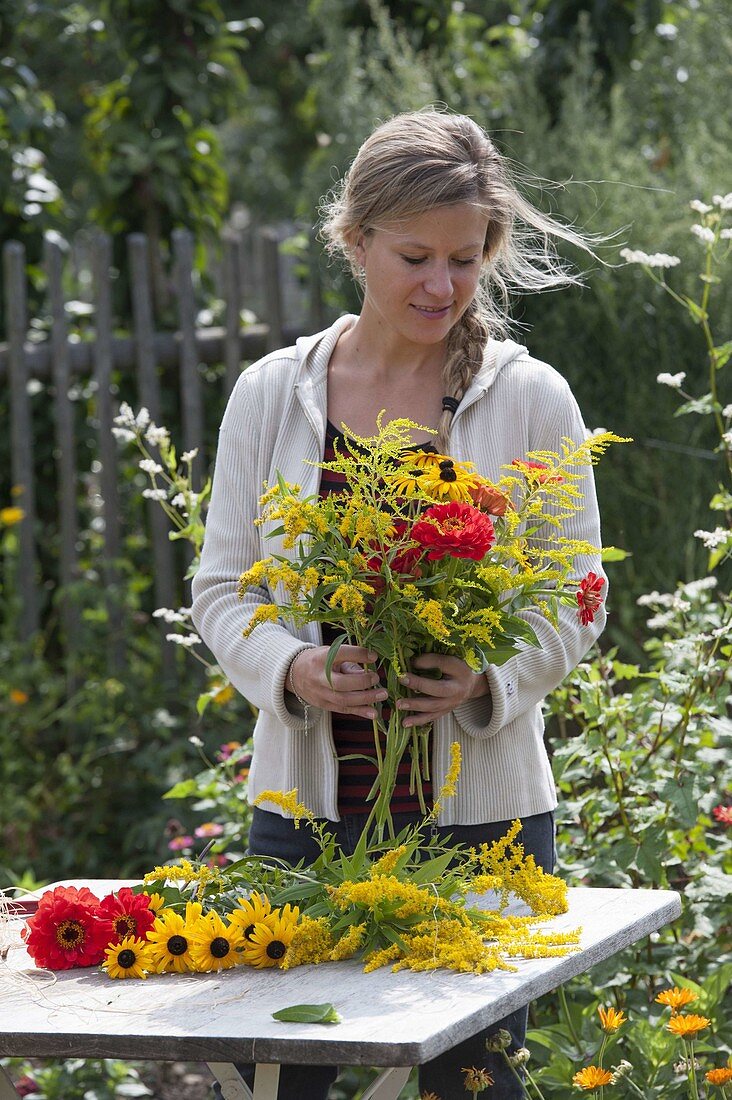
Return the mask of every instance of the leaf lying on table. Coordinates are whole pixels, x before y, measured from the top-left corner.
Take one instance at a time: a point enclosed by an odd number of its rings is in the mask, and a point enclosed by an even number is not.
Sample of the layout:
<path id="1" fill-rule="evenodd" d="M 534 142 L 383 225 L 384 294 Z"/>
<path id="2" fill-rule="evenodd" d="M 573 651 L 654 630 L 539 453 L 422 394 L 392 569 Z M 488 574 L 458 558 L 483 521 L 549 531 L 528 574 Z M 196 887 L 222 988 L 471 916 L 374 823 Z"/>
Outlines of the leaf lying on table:
<path id="1" fill-rule="evenodd" d="M 339 1023 L 341 1019 L 331 1002 L 322 1004 L 300 1004 L 287 1007 L 271 1014 L 276 1019 L 283 1022 L 314 1023 L 324 1024 L 333 1023 Z"/>

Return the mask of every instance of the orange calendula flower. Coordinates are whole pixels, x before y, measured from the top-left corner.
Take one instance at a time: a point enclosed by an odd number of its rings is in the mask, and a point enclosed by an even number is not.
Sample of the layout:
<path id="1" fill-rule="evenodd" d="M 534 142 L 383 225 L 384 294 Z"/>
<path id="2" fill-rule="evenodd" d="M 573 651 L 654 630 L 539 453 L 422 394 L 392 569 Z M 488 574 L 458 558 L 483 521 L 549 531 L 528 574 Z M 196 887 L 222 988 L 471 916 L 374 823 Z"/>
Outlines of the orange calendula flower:
<path id="1" fill-rule="evenodd" d="M 673 988 L 665 990 L 658 994 L 655 998 L 656 1002 L 670 1007 L 673 1015 L 681 1008 L 697 999 L 697 995 L 691 990 L 687 988 L 681 988 L 674 986 Z"/>
<path id="2" fill-rule="evenodd" d="M 600 1087 L 610 1083 L 612 1078 L 612 1073 L 602 1068 L 594 1066 L 588 1066 L 581 1070 L 573 1076 L 573 1085 L 586 1091 L 593 1091 Z"/>
<path id="3" fill-rule="evenodd" d="M 606 1009 L 601 1006 L 598 1009 L 602 1030 L 608 1033 L 612 1033 L 616 1031 L 626 1022 L 626 1018 L 623 1012 L 612 1007 Z"/>
<path id="4" fill-rule="evenodd" d="M 704 1016 L 692 1014 L 687 1015 L 681 1014 L 677 1014 L 672 1016 L 667 1025 L 667 1029 L 680 1038 L 692 1038 L 701 1031 L 708 1027 L 711 1021 Z"/>
<path id="5" fill-rule="evenodd" d="M 24 706 L 29 700 L 29 695 L 20 689 L 11 689 L 9 694 L 10 700 L 15 706 Z"/>
<path id="6" fill-rule="evenodd" d="M 722 1086 L 732 1082 L 732 1067 L 729 1066 L 711 1070 L 706 1072 L 705 1078 L 710 1084 Z"/>

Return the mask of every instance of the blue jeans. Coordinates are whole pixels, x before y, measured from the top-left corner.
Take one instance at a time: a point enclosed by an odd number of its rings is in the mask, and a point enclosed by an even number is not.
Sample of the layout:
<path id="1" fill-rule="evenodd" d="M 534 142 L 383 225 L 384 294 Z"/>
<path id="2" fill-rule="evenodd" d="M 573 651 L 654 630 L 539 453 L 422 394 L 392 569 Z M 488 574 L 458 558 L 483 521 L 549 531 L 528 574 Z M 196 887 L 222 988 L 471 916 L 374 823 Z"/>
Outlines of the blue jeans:
<path id="1" fill-rule="evenodd" d="M 524 1045 L 528 1014 L 527 1005 L 418 1068 L 420 1093 L 432 1092 L 442 1100 L 464 1100 L 466 1095 L 462 1068 L 473 1066 L 486 1069 L 495 1080 L 490 1094 L 502 1100 L 521 1100 L 526 1093 L 506 1064 L 503 1055 L 485 1051 L 486 1038 L 504 1027 L 513 1037 L 509 1053 Z M 320 849 L 307 823 L 303 820 L 296 831 L 291 820 L 255 807 L 249 837 L 249 854 L 275 856 L 293 864 L 303 859 L 310 864 L 318 856 Z M 292 1065 L 281 1067 L 278 1100 L 326 1100 L 330 1086 L 338 1076 L 338 1066 Z M 522 830 L 516 839 L 546 872 L 552 872 L 555 863 L 554 830 L 554 814 L 549 812 L 522 819 Z M 476 825 L 437 827 L 437 836 L 441 839 L 450 836 L 453 843 L 468 846 L 490 843 L 503 837 L 510 826 L 510 820 Z M 352 855 L 366 821 L 365 815 L 345 815 L 340 821 L 325 823 L 346 855 Z M 417 814 L 393 814 L 395 833 L 419 820 Z M 237 1067 L 249 1086 L 253 1087 L 254 1067 L 241 1065 Z M 220 1091 L 215 1084 L 214 1095 L 220 1097 Z"/>

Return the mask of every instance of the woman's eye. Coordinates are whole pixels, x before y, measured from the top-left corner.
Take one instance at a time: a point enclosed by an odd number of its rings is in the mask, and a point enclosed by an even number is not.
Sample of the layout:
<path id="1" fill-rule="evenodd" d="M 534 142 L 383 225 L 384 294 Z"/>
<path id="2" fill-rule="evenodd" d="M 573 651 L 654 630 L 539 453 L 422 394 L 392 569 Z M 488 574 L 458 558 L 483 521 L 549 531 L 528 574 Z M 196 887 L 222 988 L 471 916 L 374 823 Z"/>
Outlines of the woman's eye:
<path id="1" fill-rule="evenodd" d="M 424 257 L 417 258 L 404 255 L 403 254 L 402 259 L 408 263 L 414 265 L 418 265 L 424 262 Z"/>
<path id="2" fill-rule="evenodd" d="M 471 266 L 477 262 L 477 257 L 472 257 L 468 259 L 456 259 L 454 262 L 460 266 Z"/>

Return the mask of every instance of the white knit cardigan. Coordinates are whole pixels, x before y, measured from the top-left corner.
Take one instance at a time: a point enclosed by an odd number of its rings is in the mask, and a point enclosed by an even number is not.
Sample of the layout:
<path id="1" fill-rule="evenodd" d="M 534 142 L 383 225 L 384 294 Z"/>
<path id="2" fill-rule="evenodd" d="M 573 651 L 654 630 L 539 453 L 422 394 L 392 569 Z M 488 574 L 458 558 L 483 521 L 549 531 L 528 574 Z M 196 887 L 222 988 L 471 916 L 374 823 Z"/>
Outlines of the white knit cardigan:
<path id="1" fill-rule="evenodd" d="M 273 483 L 278 470 L 286 480 L 300 484 L 304 495 L 318 494 L 320 470 L 312 464 L 322 460 L 326 425 L 328 363 L 339 336 L 356 319 L 346 315 L 324 332 L 298 340 L 295 346 L 272 353 L 243 371 L 232 393 L 221 425 L 213 488 L 200 567 L 193 581 L 193 621 L 232 684 L 258 709 L 249 790 L 252 800 L 264 789 L 298 790 L 298 797 L 319 817 L 337 820 L 337 763 L 329 712 L 310 707 L 307 729 L 302 709 L 284 687 L 291 659 L 304 647 L 323 644 L 319 623 L 296 629 L 275 623 L 261 624 L 245 640 L 241 633 L 258 603 L 272 601 L 266 589 L 251 590 L 242 602 L 236 594 L 238 576 L 258 559 L 274 554 L 294 554 L 253 524 L 264 482 Z M 431 773 L 437 791 L 448 769 L 450 744 L 457 739 L 462 749 L 462 770 L 455 797 L 446 800 L 438 823 L 446 825 L 500 821 L 544 812 L 556 806 L 555 788 L 543 740 L 542 701 L 578 663 L 604 627 L 604 609 L 597 613 L 593 624 L 582 627 L 574 608 L 560 605 L 558 631 L 538 612 L 521 612 L 537 634 L 542 648 L 524 647 L 504 665 L 487 669 L 490 695 L 463 704 L 434 724 Z M 450 453 L 458 459 L 471 460 L 485 477 L 498 480 L 501 466 L 536 449 L 559 450 L 563 437 L 578 443 L 588 435 L 568 383 L 551 367 L 531 357 L 525 348 L 510 341 L 489 341 L 484 364 L 462 400 L 451 425 Z M 584 508 L 564 526 L 563 534 L 600 546 L 599 520 L 592 470 L 588 467 L 583 484 Z M 575 573 L 581 577 L 591 570 L 604 577 L 598 555 L 578 558 Z"/>

